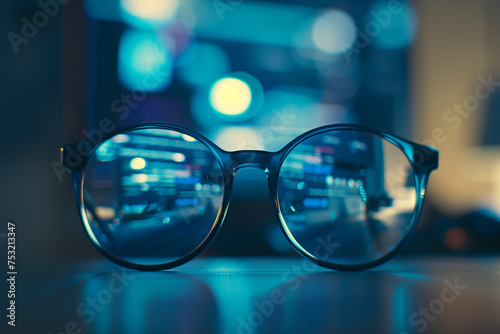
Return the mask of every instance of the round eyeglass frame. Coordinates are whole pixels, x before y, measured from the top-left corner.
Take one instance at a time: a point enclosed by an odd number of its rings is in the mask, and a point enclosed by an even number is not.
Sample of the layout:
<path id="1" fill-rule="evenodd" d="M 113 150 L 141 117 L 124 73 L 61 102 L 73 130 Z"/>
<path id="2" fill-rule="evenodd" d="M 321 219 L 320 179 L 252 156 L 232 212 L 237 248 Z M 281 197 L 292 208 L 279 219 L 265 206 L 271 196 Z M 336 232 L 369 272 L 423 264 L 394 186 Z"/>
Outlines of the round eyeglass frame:
<path id="1" fill-rule="evenodd" d="M 152 271 L 170 269 L 186 263 L 198 256 L 210 245 L 221 228 L 229 206 L 233 182 L 237 170 L 248 167 L 254 167 L 264 170 L 267 176 L 270 198 L 274 203 L 273 208 L 280 222 L 280 228 L 284 236 L 298 253 L 317 265 L 331 269 L 347 271 L 352 270 L 361 270 L 377 266 L 393 258 L 405 245 L 415 229 L 421 212 L 430 172 L 438 168 L 438 153 L 436 149 L 401 138 L 376 129 L 354 124 L 342 124 L 328 125 L 310 130 L 295 138 L 280 150 L 275 152 L 253 150 L 231 151 L 225 151 L 204 136 L 192 130 L 176 125 L 164 123 L 146 123 L 133 126 L 124 127 L 105 136 L 100 142 L 95 145 L 87 141 L 88 149 L 88 154 L 81 155 L 81 160 L 77 163 L 69 164 L 67 158 L 70 151 L 74 152 L 83 141 L 62 147 L 61 152 L 61 163 L 70 173 L 76 202 L 80 215 L 81 220 L 87 236 L 100 253 L 113 262 L 127 268 L 144 271 Z M 84 195 L 85 174 L 90 158 L 102 143 L 117 135 L 144 129 L 160 129 L 174 131 L 191 136 L 206 146 L 218 161 L 223 175 L 223 187 L 222 200 L 214 223 L 210 231 L 203 241 L 189 253 L 173 261 L 151 265 L 135 263 L 121 258 L 111 253 L 102 246 L 94 235 L 88 221 L 86 213 Z M 286 223 L 281 213 L 277 189 L 278 178 L 283 161 L 293 149 L 304 141 L 314 136 L 330 131 L 355 131 L 370 134 L 386 140 L 402 151 L 407 158 L 414 171 L 417 201 L 410 224 L 403 237 L 393 249 L 378 259 L 364 263 L 351 265 L 339 264 L 320 259 L 305 251 L 285 229 Z"/>

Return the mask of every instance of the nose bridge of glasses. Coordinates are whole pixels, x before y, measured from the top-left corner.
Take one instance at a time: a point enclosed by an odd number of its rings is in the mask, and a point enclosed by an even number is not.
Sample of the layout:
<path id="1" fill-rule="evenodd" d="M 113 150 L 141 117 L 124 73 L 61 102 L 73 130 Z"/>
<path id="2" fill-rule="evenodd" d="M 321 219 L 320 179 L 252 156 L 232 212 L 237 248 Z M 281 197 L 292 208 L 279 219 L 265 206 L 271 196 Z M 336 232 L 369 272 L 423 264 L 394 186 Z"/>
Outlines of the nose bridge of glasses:
<path id="1" fill-rule="evenodd" d="M 232 164 L 231 168 L 233 173 L 234 173 L 240 169 L 250 167 L 257 168 L 267 172 L 268 165 L 271 154 L 272 153 L 264 151 L 248 150 L 239 151 L 231 152 L 230 155 Z"/>

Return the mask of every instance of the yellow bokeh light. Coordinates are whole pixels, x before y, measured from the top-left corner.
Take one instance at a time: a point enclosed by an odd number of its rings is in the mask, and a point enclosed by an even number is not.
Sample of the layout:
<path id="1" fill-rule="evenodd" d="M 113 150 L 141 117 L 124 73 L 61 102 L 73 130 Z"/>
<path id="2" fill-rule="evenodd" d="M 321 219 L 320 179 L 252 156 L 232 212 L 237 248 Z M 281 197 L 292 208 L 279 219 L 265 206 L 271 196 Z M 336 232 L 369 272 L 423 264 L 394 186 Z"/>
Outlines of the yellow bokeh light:
<path id="1" fill-rule="evenodd" d="M 143 19 L 154 21 L 166 21 L 174 16 L 178 8 L 179 3 L 178 0 L 122 0 L 121 3 L 122 8 L 130 14 L 136 17 Z"/>
<path id="2" fill-rule="evenodd" d="M 146 164 L 146 161 L 142 158 L 138 157 L 133 159 L 130 161 L 130 167 L 135 170 L 139 170 L 145 168 Z"/>
<path id="3" fill-rule="evenodd" d="M 222 114 L 234 116 L 242 114 L 249 108 L 252 97 L 251 89 L 247 83 L 240 79 L 228 77 L 219 80 L 213 85 L 210 91 L 210 103 L 215 110 Z"/>
<path id="4" fill-rule="evenodd" d="M 186 158 L 184 154 L 180 153 L 173 153 L 172 155 L 172 159 L 176 162 L 184 162 Z"/>
<path id="5" fill-rule="evenodd" d="M 131 176 L 133 177 L 132 178 L 133 182 L 138 183 L 144 183 L 148 182 L 149 178 L 147 174 L 135 174 Z"/>

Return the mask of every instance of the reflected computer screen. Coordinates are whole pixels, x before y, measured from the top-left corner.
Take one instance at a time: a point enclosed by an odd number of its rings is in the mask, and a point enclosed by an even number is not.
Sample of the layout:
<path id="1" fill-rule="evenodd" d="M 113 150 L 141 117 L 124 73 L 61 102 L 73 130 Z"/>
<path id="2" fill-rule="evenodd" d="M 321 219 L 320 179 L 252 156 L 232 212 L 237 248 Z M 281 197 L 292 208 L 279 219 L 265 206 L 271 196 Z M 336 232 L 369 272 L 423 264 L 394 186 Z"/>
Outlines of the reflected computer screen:
<path id="1" fill-rule="evenodd" d="M 91 219 L 89 223 L 99 243 L 121 256 L 140 253 L 157 256 L 182 257 L 197 247 L 209 233 L 215 222 L 222 200 L 222 174 L 220 164 L 208 147 L 191 137 L 174 131 L 155 129 L 144 129 L 116 135 L 97 148 L 89 163 L 85 185 L 86 191 L 84 205 Z"/>
<path id="2" fill-rule="evenodd" d="M 370 134 L 350 131 L 333 131 L 311 137 L 295 147 L 286 158 L 281 169 L 278 181 L 278 195 L 285 228 L 290 236 L 308 253 L 319 252 L 318 246 L 332 250 L 328 257 L 328 261 L 343 264 L 348 264 L 371 261 L 388 253 L 400 242 L 411 223 L 416 204 L 415 177 L 411 165 L 401 150 L 386 140 Z"/>

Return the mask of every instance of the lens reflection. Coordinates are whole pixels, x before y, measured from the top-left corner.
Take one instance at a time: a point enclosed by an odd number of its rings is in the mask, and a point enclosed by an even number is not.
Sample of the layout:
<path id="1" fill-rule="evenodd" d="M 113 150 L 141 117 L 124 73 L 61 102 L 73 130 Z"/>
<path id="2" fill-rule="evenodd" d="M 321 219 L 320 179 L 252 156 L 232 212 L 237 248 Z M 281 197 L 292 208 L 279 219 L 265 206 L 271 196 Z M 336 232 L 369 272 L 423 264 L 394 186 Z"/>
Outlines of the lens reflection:
<path id="1" fill-rule="evenodd" d="M 86 227 L 93 241 L 114 255 L 131 262 L 139 264 L 161 264 L 171 262 L 187 255 L 200 245 L 209 234 L 214 224 L 222 202 L 223 182 L 221 167 L 217 159 L 206 145 L 188 135 L 164 129 L 143 129 L 116 135 L 99 146 L 90 159 L 85 173 L 84 188 L 84 206 L 87 218 Z"/>
<path id="2" fill-rule="evenodd" d="M 288 154 L 283 163 L 278 177 L 278 196 L 282 222 L 286 232 L 298 247 L 317 259 L 335 264 L 346 265 L 360 265 L 376 260 L 387 254 L 397 246 L 409 229 L 416 205 L 415 174 L 405 154 L 390 142 L 377 136 L 357 131 L 338 130 L 323 133 L 309 138 L 298 145 Z"/>

